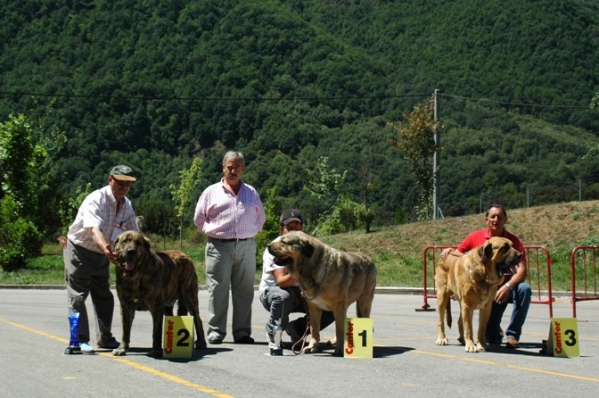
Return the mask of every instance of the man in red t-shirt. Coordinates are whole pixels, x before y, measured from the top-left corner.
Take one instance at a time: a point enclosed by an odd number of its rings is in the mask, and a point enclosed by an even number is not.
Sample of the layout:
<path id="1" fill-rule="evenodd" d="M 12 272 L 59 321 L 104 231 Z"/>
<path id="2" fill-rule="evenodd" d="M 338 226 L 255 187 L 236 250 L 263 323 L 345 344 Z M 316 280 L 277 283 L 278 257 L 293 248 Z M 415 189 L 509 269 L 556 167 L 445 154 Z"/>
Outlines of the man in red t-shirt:
<path id="1" fill-rule="evenodd" d="M 506 275 L 495 296 L 489 321 L 486 331 L 487 344 L 501 344 L 501 319 L 508 303 L 513 303 L 514 305 L 509 325 L 505 333 L 506 337 L 506 348 L 518 348 L 523 325 L 525 321 L 530 304 L 532 294 L 530 285 L 526 281 L 527 273 L 526 258 L 524 248 L 519 238 L 507 231 L 504 227 L 508 219 L 505 208 L 501 205 L 493 204 L 487 211 L 485 217 L 487 228 L 475 231 L 466 237 L 460 244 L 457 250 L 447 249 L 442 252 L 441 258 L 445 259 L 449 253 L 459 256 L 483 244 L 492 237 L 497 236 L 507 238 L 512 242 L 515 249 L 523 254 L 519 264 Z"/>

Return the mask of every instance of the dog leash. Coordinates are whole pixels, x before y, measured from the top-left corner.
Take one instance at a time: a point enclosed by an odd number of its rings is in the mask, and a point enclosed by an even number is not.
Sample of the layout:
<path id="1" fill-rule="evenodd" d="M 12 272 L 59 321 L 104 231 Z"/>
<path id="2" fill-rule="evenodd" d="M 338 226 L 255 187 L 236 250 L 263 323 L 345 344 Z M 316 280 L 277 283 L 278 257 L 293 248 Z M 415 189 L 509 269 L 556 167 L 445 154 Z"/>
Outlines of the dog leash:
<path id="1" fill-rule="evenodd" d="M 310 329 L 310 321 L 309 314 L 306 297 L 304 295 L 302 291 L 302 297 L 304 300 L 304 305 L 306 309 L 306 325 L 305 329 L 301 338 L 292 345 L 292 352 L 296 355 L 298 355 L 302 353 L 306 345 L 306 339 Z M 297 349 L 298 345 L 299 347 L 299 352 Z"/>

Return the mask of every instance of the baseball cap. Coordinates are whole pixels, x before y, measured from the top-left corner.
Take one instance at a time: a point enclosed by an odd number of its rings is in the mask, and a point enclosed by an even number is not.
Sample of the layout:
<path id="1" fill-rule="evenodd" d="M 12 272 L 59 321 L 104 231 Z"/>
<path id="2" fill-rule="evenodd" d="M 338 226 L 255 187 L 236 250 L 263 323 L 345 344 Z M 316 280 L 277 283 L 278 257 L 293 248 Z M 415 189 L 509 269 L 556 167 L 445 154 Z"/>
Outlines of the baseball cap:
<path id="1" fill-rule="evenodd" d="M 285 225 L 293 221 L 297 221 L 303 224 L 303 219 L 301 213 L 296 209 L 288 209 L 283 212 L 280 218 L 280 225 Z"/>
<path id="2" fill-rule="evenodd" d="M 136 179 L 133 175 L 133 170 L 129 167 L 125 165 L 118 165 L 113 167 L 110 171 L 109 175 L 120 181 L 136 181 Z"/>

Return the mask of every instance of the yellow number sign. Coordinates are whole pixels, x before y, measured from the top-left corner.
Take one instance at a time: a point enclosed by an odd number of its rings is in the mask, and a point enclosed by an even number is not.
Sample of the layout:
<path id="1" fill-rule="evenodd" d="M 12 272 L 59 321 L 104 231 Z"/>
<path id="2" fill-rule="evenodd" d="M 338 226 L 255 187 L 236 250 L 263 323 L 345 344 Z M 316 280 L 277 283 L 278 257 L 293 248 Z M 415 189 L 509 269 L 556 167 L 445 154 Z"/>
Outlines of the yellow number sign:
<path id="1" fill-rule="evenodd" d="M 371 318 L 346 318 L 344 328 L 344 358 L 373 358 L 373 344 L 372 340 L 373 322 Z"/>
<path id="2" fill-rule="evenodd" d="M 558 357 L 579 357 L 579 338 L 576 318 L 552 318 L 548 340 L 547 354 Z"/>
<path id="3" fill-rule="evenodd" d="M 194 331 L 193 316 L 165 316 L 164 319 L 163 356 L 165 358 L 191 358 L 193 353 Z"/>

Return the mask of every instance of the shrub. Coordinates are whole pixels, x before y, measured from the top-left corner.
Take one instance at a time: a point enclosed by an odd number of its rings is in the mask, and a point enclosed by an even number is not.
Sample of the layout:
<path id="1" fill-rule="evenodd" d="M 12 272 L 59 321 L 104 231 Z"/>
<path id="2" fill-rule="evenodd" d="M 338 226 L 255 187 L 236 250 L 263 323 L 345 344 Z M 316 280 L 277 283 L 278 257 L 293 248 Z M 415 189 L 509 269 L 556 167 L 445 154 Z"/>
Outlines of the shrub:
<path id="1" fill-rule="evenodd" d="M 33 223 L 22 218 L 19 218 L 14 221 L 6 223 L 2 220 L 0 231 L 0 265 L 4 271 L 13 271 L 25 267 L 26 260 L 40 255 L 42 247 L 42 236 Z"/>

